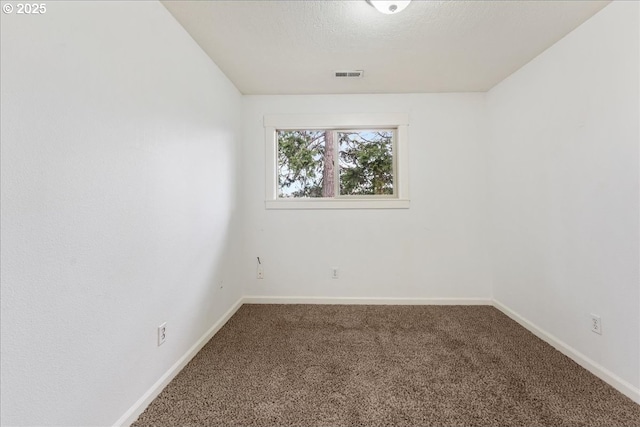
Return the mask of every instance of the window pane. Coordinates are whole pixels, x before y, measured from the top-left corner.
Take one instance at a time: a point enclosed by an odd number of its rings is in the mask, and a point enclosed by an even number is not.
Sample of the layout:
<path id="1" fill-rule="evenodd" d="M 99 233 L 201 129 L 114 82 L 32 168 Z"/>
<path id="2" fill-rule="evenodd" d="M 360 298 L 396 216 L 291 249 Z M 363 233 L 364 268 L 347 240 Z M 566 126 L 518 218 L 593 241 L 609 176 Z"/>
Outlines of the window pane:
<path id="1" fill-rule="evenodd" d="M 340 181 L 340 195 L 394 195 L 393 146 L 393 130 L 362 130 L 360 131 L 340 131 L 337 135 L 339 143 Z"/>
<path id="2" fill-rule="evenodd" d="M 278 198 L 322 197 L 325 150 L 325 130 L 277 130 L 278 158 Z"/>

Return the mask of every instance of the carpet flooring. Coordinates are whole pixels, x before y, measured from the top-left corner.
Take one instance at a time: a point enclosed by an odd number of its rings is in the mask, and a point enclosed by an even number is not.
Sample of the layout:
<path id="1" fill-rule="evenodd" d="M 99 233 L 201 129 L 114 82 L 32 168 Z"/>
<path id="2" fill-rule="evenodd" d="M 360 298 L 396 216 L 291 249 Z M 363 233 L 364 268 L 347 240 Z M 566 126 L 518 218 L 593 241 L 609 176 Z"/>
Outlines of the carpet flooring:
<path id="1" fill-rule="evenodd" d="M 640 407 L 491 306 L 351 306 L 329 305 L 244 305 L 151 404 L 132 426 L 162 426 L 640 426 Z"/>

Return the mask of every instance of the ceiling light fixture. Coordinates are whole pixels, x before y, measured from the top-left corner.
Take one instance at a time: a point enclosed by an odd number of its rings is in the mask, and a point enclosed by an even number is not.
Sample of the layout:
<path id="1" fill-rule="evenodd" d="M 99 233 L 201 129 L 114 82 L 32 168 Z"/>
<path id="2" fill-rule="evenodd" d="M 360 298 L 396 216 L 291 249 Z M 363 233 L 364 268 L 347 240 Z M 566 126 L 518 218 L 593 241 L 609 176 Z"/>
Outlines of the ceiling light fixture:
<path id="1" fill-rule="evenodd" d="M 409 4 L 411 0 L 367 0 L 372 6 L 382 13 L 387 14 L 395 14 L 405 9 Z"/>

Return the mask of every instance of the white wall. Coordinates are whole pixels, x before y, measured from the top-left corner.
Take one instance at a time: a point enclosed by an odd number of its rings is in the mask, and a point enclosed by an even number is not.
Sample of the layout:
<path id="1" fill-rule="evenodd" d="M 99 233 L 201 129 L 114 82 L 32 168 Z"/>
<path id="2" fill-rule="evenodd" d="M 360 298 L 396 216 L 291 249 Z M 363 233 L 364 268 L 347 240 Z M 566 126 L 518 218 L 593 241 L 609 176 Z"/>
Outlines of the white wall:
<path id="1" fill-rule="evenodd" d="M 243 193 L 245 244 L 241 278 L 247 295 L 291 297 L 482 298 L 490 298 L 490 272 L 486 242 L 486 180 L 484 136 L 484 94 L 431 94 L 424 95 L 254 96 L 244 96 L 243 101 L 243 156 L 245 176 Z M 407 210 L 265 210 L 265 142 L 263 119 L 264 114 L 328 114 L 338 112 L 349 113 L 388 112 L 406 112 L 410 114 L 409 138 L 411 207 Z M 265 271 L 265 280 L 256 280 L 256 256 L 261 256 Z M 340 279 L 331 279 L 330 268 L 336 266 L 340 271 Z"/>
<path id="2" fill-rule="evenodd" d="M 638 3 L 614 3 L 487 94 L 294 96 L 249 96 L 243 98 L 158 2 L 50 2 L 45 16 L 2 15 L 1 52 L 2 143 L 1 152 L 1 425 L 110 425 L 122 416 L 243 294 L 282 297 L 483 298 L 494 298 L 635 386 L 640 386 L 639 204 Z M 410 112 L 410 132 L 410 210 L 264 210 L 264 114 Z M 589 332 L 589 312 L 603 316 L 603 336 Z M 169 341 L 156 348 L 156 326 L 167 320 Z M 255 279 L 255 256 L 263 260 L 266 278 Z M 493 276 L 487 242 L 493 234 Z M 330 279 L 330 267 L 340 267 L 340 280 Z M 487 138 L 487 106 L 491 139 Z M 494 217 L 489 231 L 488 212 Z"/>
<path id="3" fill-rule="evenodd" d="M 48 11 L 43 16 L 2 15 L 1 52 L 2 87 L 1 216 L 2 220 L 1 425 L 110 425 L 120 418 L 220 317 L 242 294 L 237 282 L 224 280 L 238 275 L 230 269 L 238 186 L 236 162 L 241 95 L 159 2 L 70 2 L 47 2 Z M 162 347 L 156 347 L 156 326 L 168 321 L 168 340 Z"/>
<path id="4" fill-rule="evenodd" d="M 494 244 L 494 298 L 638 389 L 640 384 L 639 205 L 639 15 L 637 2 L 614 2 L 488 93 L 487 99 L 491 120 L 490 181 Z M 603 332 L 601 336 L 590 332 L 590 312 L 602 316 Z"/>

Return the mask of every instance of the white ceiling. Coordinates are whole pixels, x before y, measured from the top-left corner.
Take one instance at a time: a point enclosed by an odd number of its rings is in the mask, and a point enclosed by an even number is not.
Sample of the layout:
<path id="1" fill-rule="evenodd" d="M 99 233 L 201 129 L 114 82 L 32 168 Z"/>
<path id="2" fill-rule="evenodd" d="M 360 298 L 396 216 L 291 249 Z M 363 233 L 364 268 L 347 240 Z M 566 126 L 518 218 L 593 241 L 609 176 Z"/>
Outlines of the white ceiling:
<path id="1" fill-rule="evenodd" d="M 407 9 L 395 15 L 385 15 L 378 12 L 364 0 L 279 0 L 187 1 L 162 1 L 166 7 L 243 94 L 387 93 L 487 91 L 604 7 L 609 1 L 424 1 L 414 0 Z M 332 72 L 345 69 L 364 70 L 364 79 L 335 79 Z"/>

